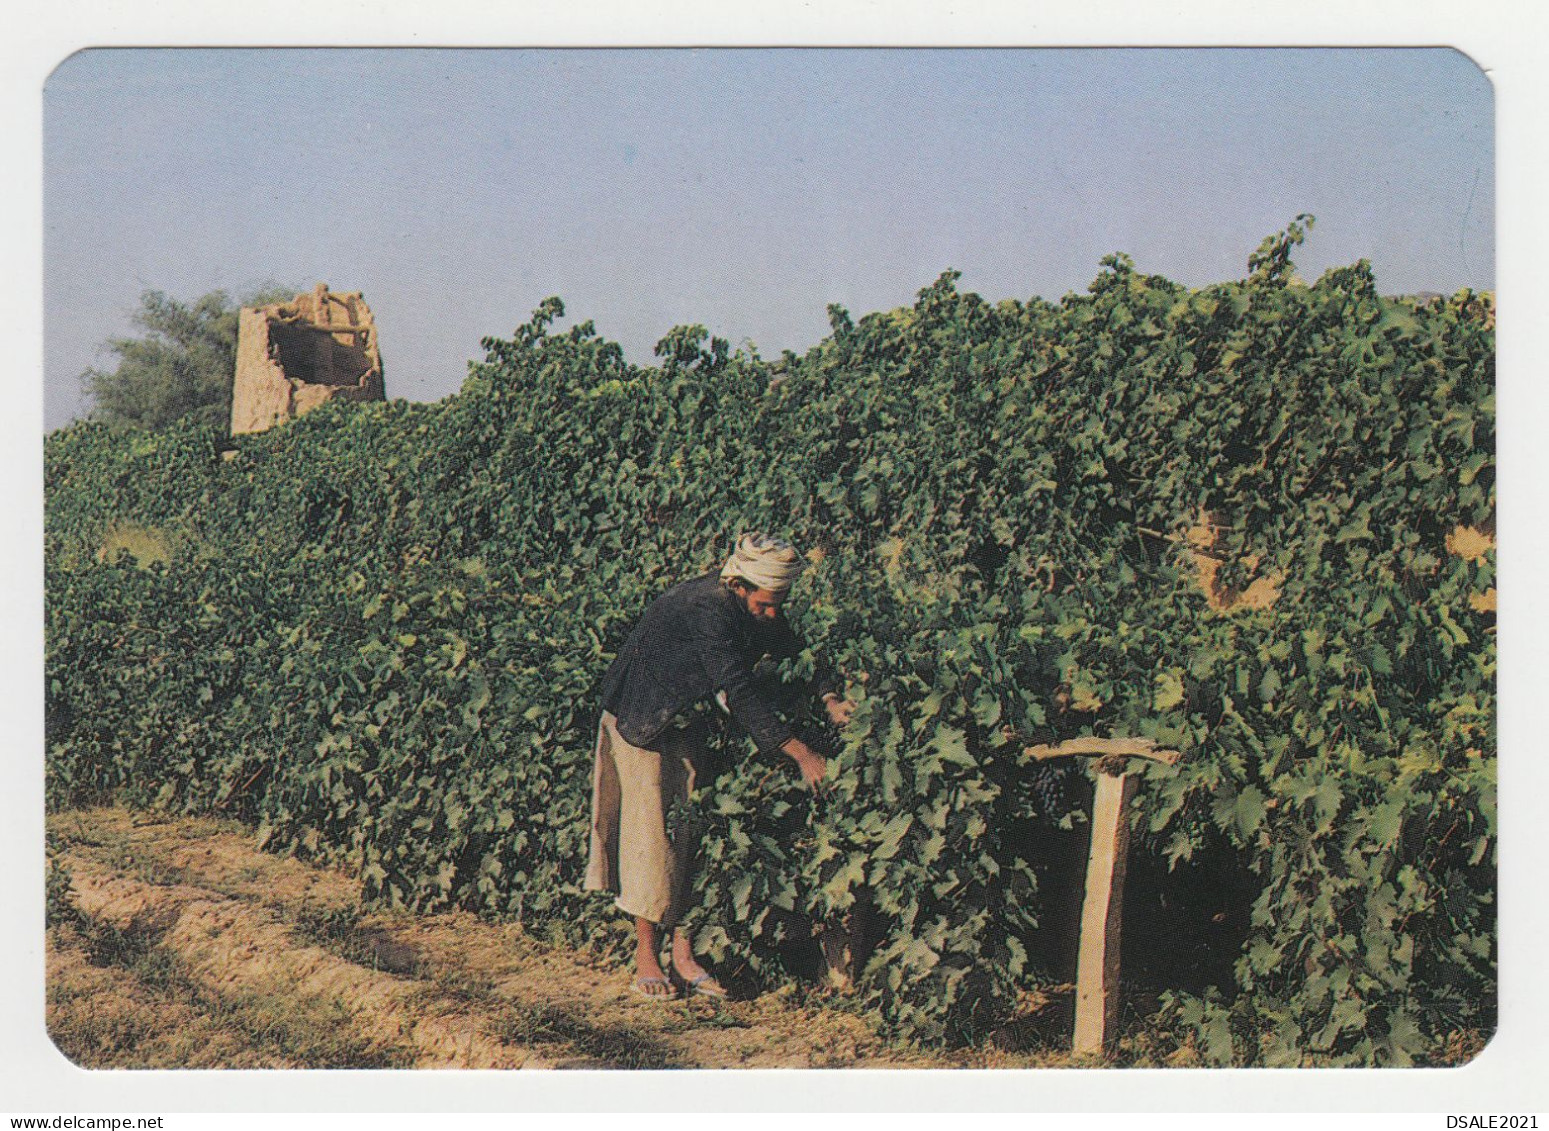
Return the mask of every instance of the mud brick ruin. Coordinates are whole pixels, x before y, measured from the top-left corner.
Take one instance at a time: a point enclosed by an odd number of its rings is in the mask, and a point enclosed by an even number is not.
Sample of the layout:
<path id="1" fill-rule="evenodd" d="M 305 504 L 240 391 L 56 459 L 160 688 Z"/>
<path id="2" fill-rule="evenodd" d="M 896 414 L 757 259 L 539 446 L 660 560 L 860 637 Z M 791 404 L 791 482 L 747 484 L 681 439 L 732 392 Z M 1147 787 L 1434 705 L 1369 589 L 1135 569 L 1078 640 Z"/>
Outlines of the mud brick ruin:
<path id="1" fill-rule="evenodd" d="M 385 399 L 383 375 L 374 320 L 360 293 L 331 294 L 321 282 L 313 292 L 298 294 L 289 302 L 241 310 L 230 429 L 233 435 L 261 432 L 303 414 L 335 397 L 354 402 Z"/>

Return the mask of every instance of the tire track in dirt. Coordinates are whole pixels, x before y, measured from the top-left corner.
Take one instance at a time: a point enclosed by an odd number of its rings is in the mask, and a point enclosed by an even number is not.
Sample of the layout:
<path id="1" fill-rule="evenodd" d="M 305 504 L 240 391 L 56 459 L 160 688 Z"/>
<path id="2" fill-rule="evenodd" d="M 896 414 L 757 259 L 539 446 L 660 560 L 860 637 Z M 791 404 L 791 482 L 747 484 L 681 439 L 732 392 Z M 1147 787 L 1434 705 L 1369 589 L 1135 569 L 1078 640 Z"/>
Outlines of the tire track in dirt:
<path id="1" fill-rule="evenodd" d="M 510 1047 L 488 1032 L 488 1019 L 459 1002 L 429 995 L 409 981 L 364 968 L 300 940 L 271 912 L 231 897 L 187 884 L 158 885 L 118 874 L 80 849 L 62 854 L 71 875 L 75 906 L 91 920 L 155 939 L 157 945 L 173 951 L 196 983 L 222 998 L 252 994 L 289 995 L 301 1001 L 341 1003 L 353 1018 L 355 1030 L 373 1051 L 384 1053 L 401 1046 L 413 1051 L 413 1067 L 502 1068 L 547 1067 L 551 1063 L 527 1049 Z"/>
<path id="2" fill-rule="evenodd" d="M 131 970 L 95 955 L 77 923 L 66 922 L 51 930 L 48 951 L 48 1030 L 57 1048 L 75 1064 L 88 1069 L 226 1068 L 243 1069 L 300 1069 L 308 1066 L 273 1049 L 259 1047 L 225 1018 L 212 1015 L 167 987 L 150 982 Z"/>
<path id="3" fill-rule="evenodd" d="M 492 924 L 463 911 L 424 916 L 398 912 L 360 912 L 360 883 L 341 871 L 259 851 L 251 831 L 224 820 L 158 817 L 114 808 L 52 815 L 49 824 L 74 879 L 74 899 L 83 912 L 124 929 L 155 931 L 201 984 L 217 995 L 288 994 L 314 1002 L 341 1003 L 371 1050 L 407 1050 L 415 1067 L 499 1068 L 834 1067 L 989 1067 L 989 1062 L 903 1051 L 885 1044 L 858 1016 L 809 1002 L 793 987 L 746 1002 L 653 1002 L 632 995 L 628 971 L 604 968 L 587 957 L 533 940 L 514 924 Z"/>

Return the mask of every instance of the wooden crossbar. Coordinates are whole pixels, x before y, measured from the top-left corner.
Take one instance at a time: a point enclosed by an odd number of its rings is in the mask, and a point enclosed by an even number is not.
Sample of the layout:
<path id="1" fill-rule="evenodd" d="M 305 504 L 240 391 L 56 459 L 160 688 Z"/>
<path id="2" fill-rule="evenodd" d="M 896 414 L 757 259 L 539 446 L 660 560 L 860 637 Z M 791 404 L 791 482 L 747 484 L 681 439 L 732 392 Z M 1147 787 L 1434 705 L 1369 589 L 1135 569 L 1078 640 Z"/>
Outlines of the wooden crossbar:
<path id="1" fill-rule="evenodd" d="M 1024 748 L 1024 756 L 1040 761 L 1069 756 L 1107 756 L 1140 757 L 1170 765 L 1176 764 L 1181 757 L 1180 751 L 1158 747 L 1153 739 L 1145 738 L 1103 738 L 1092 736 L 1082 736 L 1053 745 L 1041 744 Z"/>

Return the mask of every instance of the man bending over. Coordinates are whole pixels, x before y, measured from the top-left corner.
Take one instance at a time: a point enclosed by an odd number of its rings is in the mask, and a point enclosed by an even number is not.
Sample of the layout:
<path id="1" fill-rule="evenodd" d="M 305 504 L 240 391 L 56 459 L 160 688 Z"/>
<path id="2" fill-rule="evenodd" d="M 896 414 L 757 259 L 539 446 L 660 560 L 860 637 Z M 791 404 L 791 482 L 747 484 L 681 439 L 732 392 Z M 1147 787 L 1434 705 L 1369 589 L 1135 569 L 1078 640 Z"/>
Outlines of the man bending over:
<path id="1" fill-rule="evenodd" d="M 685 714 L 695 705 L 713 698 L 754 741 L 761 755 L 780 750 L 794 761 L 807 785 L 816 789 L 826 770 L 825 760 L 782 722 L 755 683 L 754 667 L 763 656 L 792 656 L 801 649 L 780 608 L 806 563 L 788 542 L 760 534 L 743 534 L 721 570 L 680 583 L 654 601 L 629 636 L 603 680 L 601 717 L 594 766 L 590 855 L 585 888 L 618 892 L 617 906 L 636 921 L 636 993 L 666 1000 L 684 993 L 723 998 L 727 992 L 694 956 L 688 933 L 679 927 L 689 886 L 692 846 L 675 842 L 666 823 L 673 804 L 689 795 L 707 736 L 703 724 Z M 830 721 L 843 727 L 853 707 L 828 686 L 821 693 Z M 660 964 L 659 949 L 662 935 L 672 932 L 671 979 Z"/>

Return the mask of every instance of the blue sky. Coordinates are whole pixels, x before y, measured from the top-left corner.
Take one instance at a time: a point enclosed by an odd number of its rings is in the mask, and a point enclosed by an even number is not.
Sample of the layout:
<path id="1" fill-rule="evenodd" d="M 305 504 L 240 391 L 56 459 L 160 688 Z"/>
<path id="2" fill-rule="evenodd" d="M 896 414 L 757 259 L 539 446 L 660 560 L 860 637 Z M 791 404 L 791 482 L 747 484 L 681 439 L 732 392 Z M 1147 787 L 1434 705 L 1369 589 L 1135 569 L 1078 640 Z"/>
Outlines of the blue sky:
<path id="1" fill-rule="evenodd" d="M 389 395 L 431 401 L 456 391 L 483 335 L 506 335 L 553 293 L 642 363 L 672 325 L 695 322 L 768 356 L 814 344 L 827 331 L 826 304 L 838 301 L 856 314 L 903 305 L 947 267 L 986 298 L 1053 298 L 1088 285 L 1105 253 L 1127 251 L 1141 267 L 1195 286 L 1239 276 L 1256 243 L 1302 211 L 1319 219 L 1297 262 L 1309 279 L 1328 266 L 1370 258 L 1384 292 L 1494 288 L 1493 100 L 1489 82 L 1465 56 L 1445 49 L 1127 50 L 144 50 L 84 51 L 59 66 L 45 88 L 45 428 L 84 412 L 77 377 L 87 366 L 112 364 L 100 343 L 121 332 L 145 288 L 190 298 L 219 287 L 236 294 L 266 283 L 363 291 L 379 322 Z"/>

